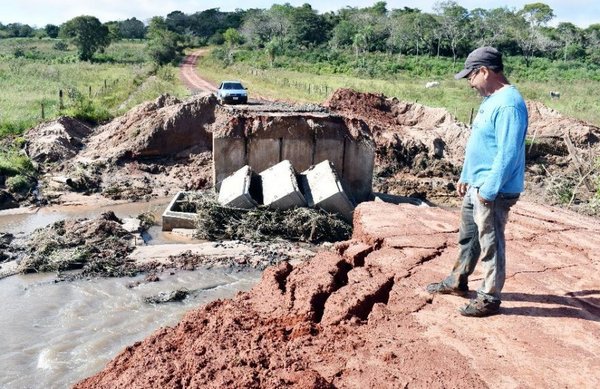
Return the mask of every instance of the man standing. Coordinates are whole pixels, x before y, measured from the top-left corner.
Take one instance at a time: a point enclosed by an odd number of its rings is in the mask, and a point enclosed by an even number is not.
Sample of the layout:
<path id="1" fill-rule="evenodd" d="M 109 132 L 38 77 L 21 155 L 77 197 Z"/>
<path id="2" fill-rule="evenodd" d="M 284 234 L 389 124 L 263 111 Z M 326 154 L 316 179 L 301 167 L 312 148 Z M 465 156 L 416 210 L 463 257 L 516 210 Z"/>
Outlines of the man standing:
<path id="1" fill-rule="evenodd" d="M 503 72 L 502 54 L 492 47 L 480 47 L 469 54 L 465 62 L 464 69 L 455 75 L 456 79 L 467 78 L 469 85 L 478 91 L 483 98 L 472 127 L 465 154 L 465 159 L 457 189 L 458 195 L 463 197 L 459 235 L 459 255 L 450 274 L 441 282 L 429 284 L 426 289 L 431 293 L 466 295 L 468 291 L 468 278 L 473 272 L 478 260 L 482 262 L 483 280 L 475 298 L 458 310 L 465 316 L 486 316 L 498 313 L 501 301 L 501 292 L 505 279 L 505 239 L 504 232 L 510 208 L 515 204 L 524 188 L 525 140 L 528 123 L 528 114 L 524 100 L 515 87 L 510 84 Z"/>

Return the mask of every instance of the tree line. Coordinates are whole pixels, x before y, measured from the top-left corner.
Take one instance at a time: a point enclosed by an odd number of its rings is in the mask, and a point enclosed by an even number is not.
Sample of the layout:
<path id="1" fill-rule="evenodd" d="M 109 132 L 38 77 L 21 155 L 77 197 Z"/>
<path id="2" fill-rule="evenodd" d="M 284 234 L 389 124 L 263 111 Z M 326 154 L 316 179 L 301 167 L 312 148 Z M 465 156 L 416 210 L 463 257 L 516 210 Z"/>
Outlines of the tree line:
<path id="1" fill-rule="evenodd" d="M 530 3 L 517 10 L 506 7 L 466 9 L 453 0 L 444 0 L 436 3 L 431 13 L 408 7 L 388 9 L 386 1 L 380 1 L 369 7 L 346 7 L 333 12 L 319 13 L 308 4 L 297 7 L 287 4 L 276 4 L 267 9 L 252 9 L 223 12 L 216 8 L 190 14 L 175 10 L 164 17 L 153 17 L 147 24 L 135 18 L 104 23 L 92 16 L 79 16 L 58 26 L 48 24 L 40 29 L 17 23 L 0 26 L 0 38 L 15 37 L 35 37 L 68 38 L 78 47 L 80 60 L 90 60 L 95 52 L 120 39 L 147 39 L 148 53 L 155 62 L 162 64 L 176 60 L 184 47 L 194 47 L 210 44 L 224 44 L 228 47 L 245 46 L 249 48 L 265 50 L 268 56 L 273 57 L 289 48 L 300 49 L 323 48 L 335 50 L 352 50 L 357 56 L 366 52 L 382 52 L 402 55 L 451 57 L 455 60 L 466 56 L 473 48 L 484 45 L 493 45 L 509 56 L 523 56 L 527 65 L 533 57 L 600 62 L 600 24 L 593 24 L 586 28 L 581 28 L 569 22 L 560 22 L 555 28 L 548 25 L 556 17 L 551 7 L 543 3 Z"/>

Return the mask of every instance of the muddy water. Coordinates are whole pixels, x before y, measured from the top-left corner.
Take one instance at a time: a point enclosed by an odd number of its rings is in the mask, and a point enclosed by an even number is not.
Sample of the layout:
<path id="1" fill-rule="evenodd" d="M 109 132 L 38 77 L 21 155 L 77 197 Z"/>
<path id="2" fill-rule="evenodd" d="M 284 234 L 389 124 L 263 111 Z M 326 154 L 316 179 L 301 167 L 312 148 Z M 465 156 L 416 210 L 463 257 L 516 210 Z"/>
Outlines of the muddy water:
<path id="1" fill-rule="evenodd" d="M 61 205 L 36 209 L 21 209 L 0 211 L 0 232 L 23 233 L 29 233 L 38 228 L 44 227 L 57 221 L 69 218 L 91 218 L 97 216 L 103 212 L 111 210 L 120 218 L 129 217 L 135 218 L 138 215 L 145 212 L 150 212 L 155 216 L 157 223 L 160 223 L 160 216 L 163 212 L 171 198 L 162 198 L 146 202 L 113 204 L 97 206 L 91 205 L 73 205 L 69 206 Z M 162 232 L 160 226 L 153 226 L 149 232 L 149 239 L 148 244 L 157 244 L 168 243 L 172 241 L 181 242 L 182 238 L 167 232 L 167 233 Z"/>
<path id="2" fill-rule="evenodd" d="M 213 268 L 213 269 L 160 275 L 161 281 L 128 288 L 127 284 L 142 278 L 98 279 L 54 283 L 54 275 L 21 275 L 0 279 L 0 388 L 64 388 L 100 370 L 126 346 L 144 338 L 161 326 L 176 324 L 186 311 L 219 298 L 231 297 L 238 291 L 248 289 L 257 282 L 261 274 L 257 271 L 237 271 Z M 158 219 L 170 199 L 163 199 L 152 202 L 103 206 L 60 206 L 19 213 L 2 211 L 0 215 L 0 232 L 10 232 L 17 235 L 27 234 L 36 229 L 65 218 L 93 217 L 107 210 L 113 210 L 118 217 L 133 217 L 143 212 L 153 212 Z M 143 298 L 182 288 L 194 291 L 184 301 L 155 305 L 145 303 Z M 149 243 L 181 243 L 186 239 L 170 233 L 163 233 L 158 226 L 151 229 Z"/>
<path id="3" fill-rule="evenodd" d="M 1 368 L 0 388 L 64 388 L 100 370 L 125 347 L 147 336 L 159 327 L 176 324 L 186 311 L 216 299 L 230 297 L 240 290 L 248 290 L 260 277 L 257 271 L 238 272 L 214 268 L 208 270 L 161 275 L 161 281 L 128 288 L 127 284 L 136 279 L 98 279 L 85 281 L 54 283 L 52 275 L 15 276 L 0 280 L 0 364 Z M 180 288 L 195 290 L 185 301 L 154 305 L 145 303 L 144 298 L 165 291 L 171 291 Z"/>

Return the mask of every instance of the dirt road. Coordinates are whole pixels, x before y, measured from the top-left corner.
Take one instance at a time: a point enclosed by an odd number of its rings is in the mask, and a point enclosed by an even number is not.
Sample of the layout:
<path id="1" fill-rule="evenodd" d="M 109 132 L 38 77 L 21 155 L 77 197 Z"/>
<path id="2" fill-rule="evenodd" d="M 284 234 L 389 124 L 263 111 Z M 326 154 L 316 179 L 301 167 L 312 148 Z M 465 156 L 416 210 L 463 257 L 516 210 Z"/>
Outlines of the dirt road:
<path id="1" fill-rule="evenodd" d="M 217 86 L 199 76 L 196 71 L 196 64 L 199 56 L 200 56 L 207 52 L 207 49 L 200 49 L 185 57 L 180 66 L 180 78 L 185 85 L 189 89 L 194 93 L 205 92 L 214 92 L 217 90 Z"/>

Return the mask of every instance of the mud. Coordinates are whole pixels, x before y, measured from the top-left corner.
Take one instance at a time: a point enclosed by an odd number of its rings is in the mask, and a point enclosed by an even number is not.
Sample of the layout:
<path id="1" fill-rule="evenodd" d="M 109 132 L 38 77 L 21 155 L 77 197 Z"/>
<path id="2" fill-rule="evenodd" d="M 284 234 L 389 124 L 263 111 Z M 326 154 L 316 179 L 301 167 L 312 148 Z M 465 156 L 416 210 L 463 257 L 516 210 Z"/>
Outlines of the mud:
<path id="1" fill-rule="evenodd" d="M 449 270 L 457 251 L 455 241 L 459 214 L 441 209 L 368 202 L 358 206 L 352 240 L 337 244 L 334 250 L 317 254 L 311 261 L 296 265 L 284 263 L 268 268 L 257 286 L 231 300 L 214 302 L 187 314 L 177 326 L 160 329 L 148 338 L 127 348 L 101 372 L 79 383 L 76 388 L 129 387 L 406 387 L 496 387 L 507 385 L 529 387 L 596 387 L 600 382 L 597 372 L 597 351 L 600 340 L 599 267 L 600 229 L 595 219 L 526 202 L 517 204 L 508 228 L 508 258 L 507 281 L 501 315 L 479 320 L 461 317 L 455 309 L 467 300 L 456 296 L 432 296 L 424 292 L 425 283 L 438 280 Z M 477 271 L 472 278 L 471 288 L 475 288 L 481 276 Z M 588 237 L 584 243 L 578 236 Z"/>

